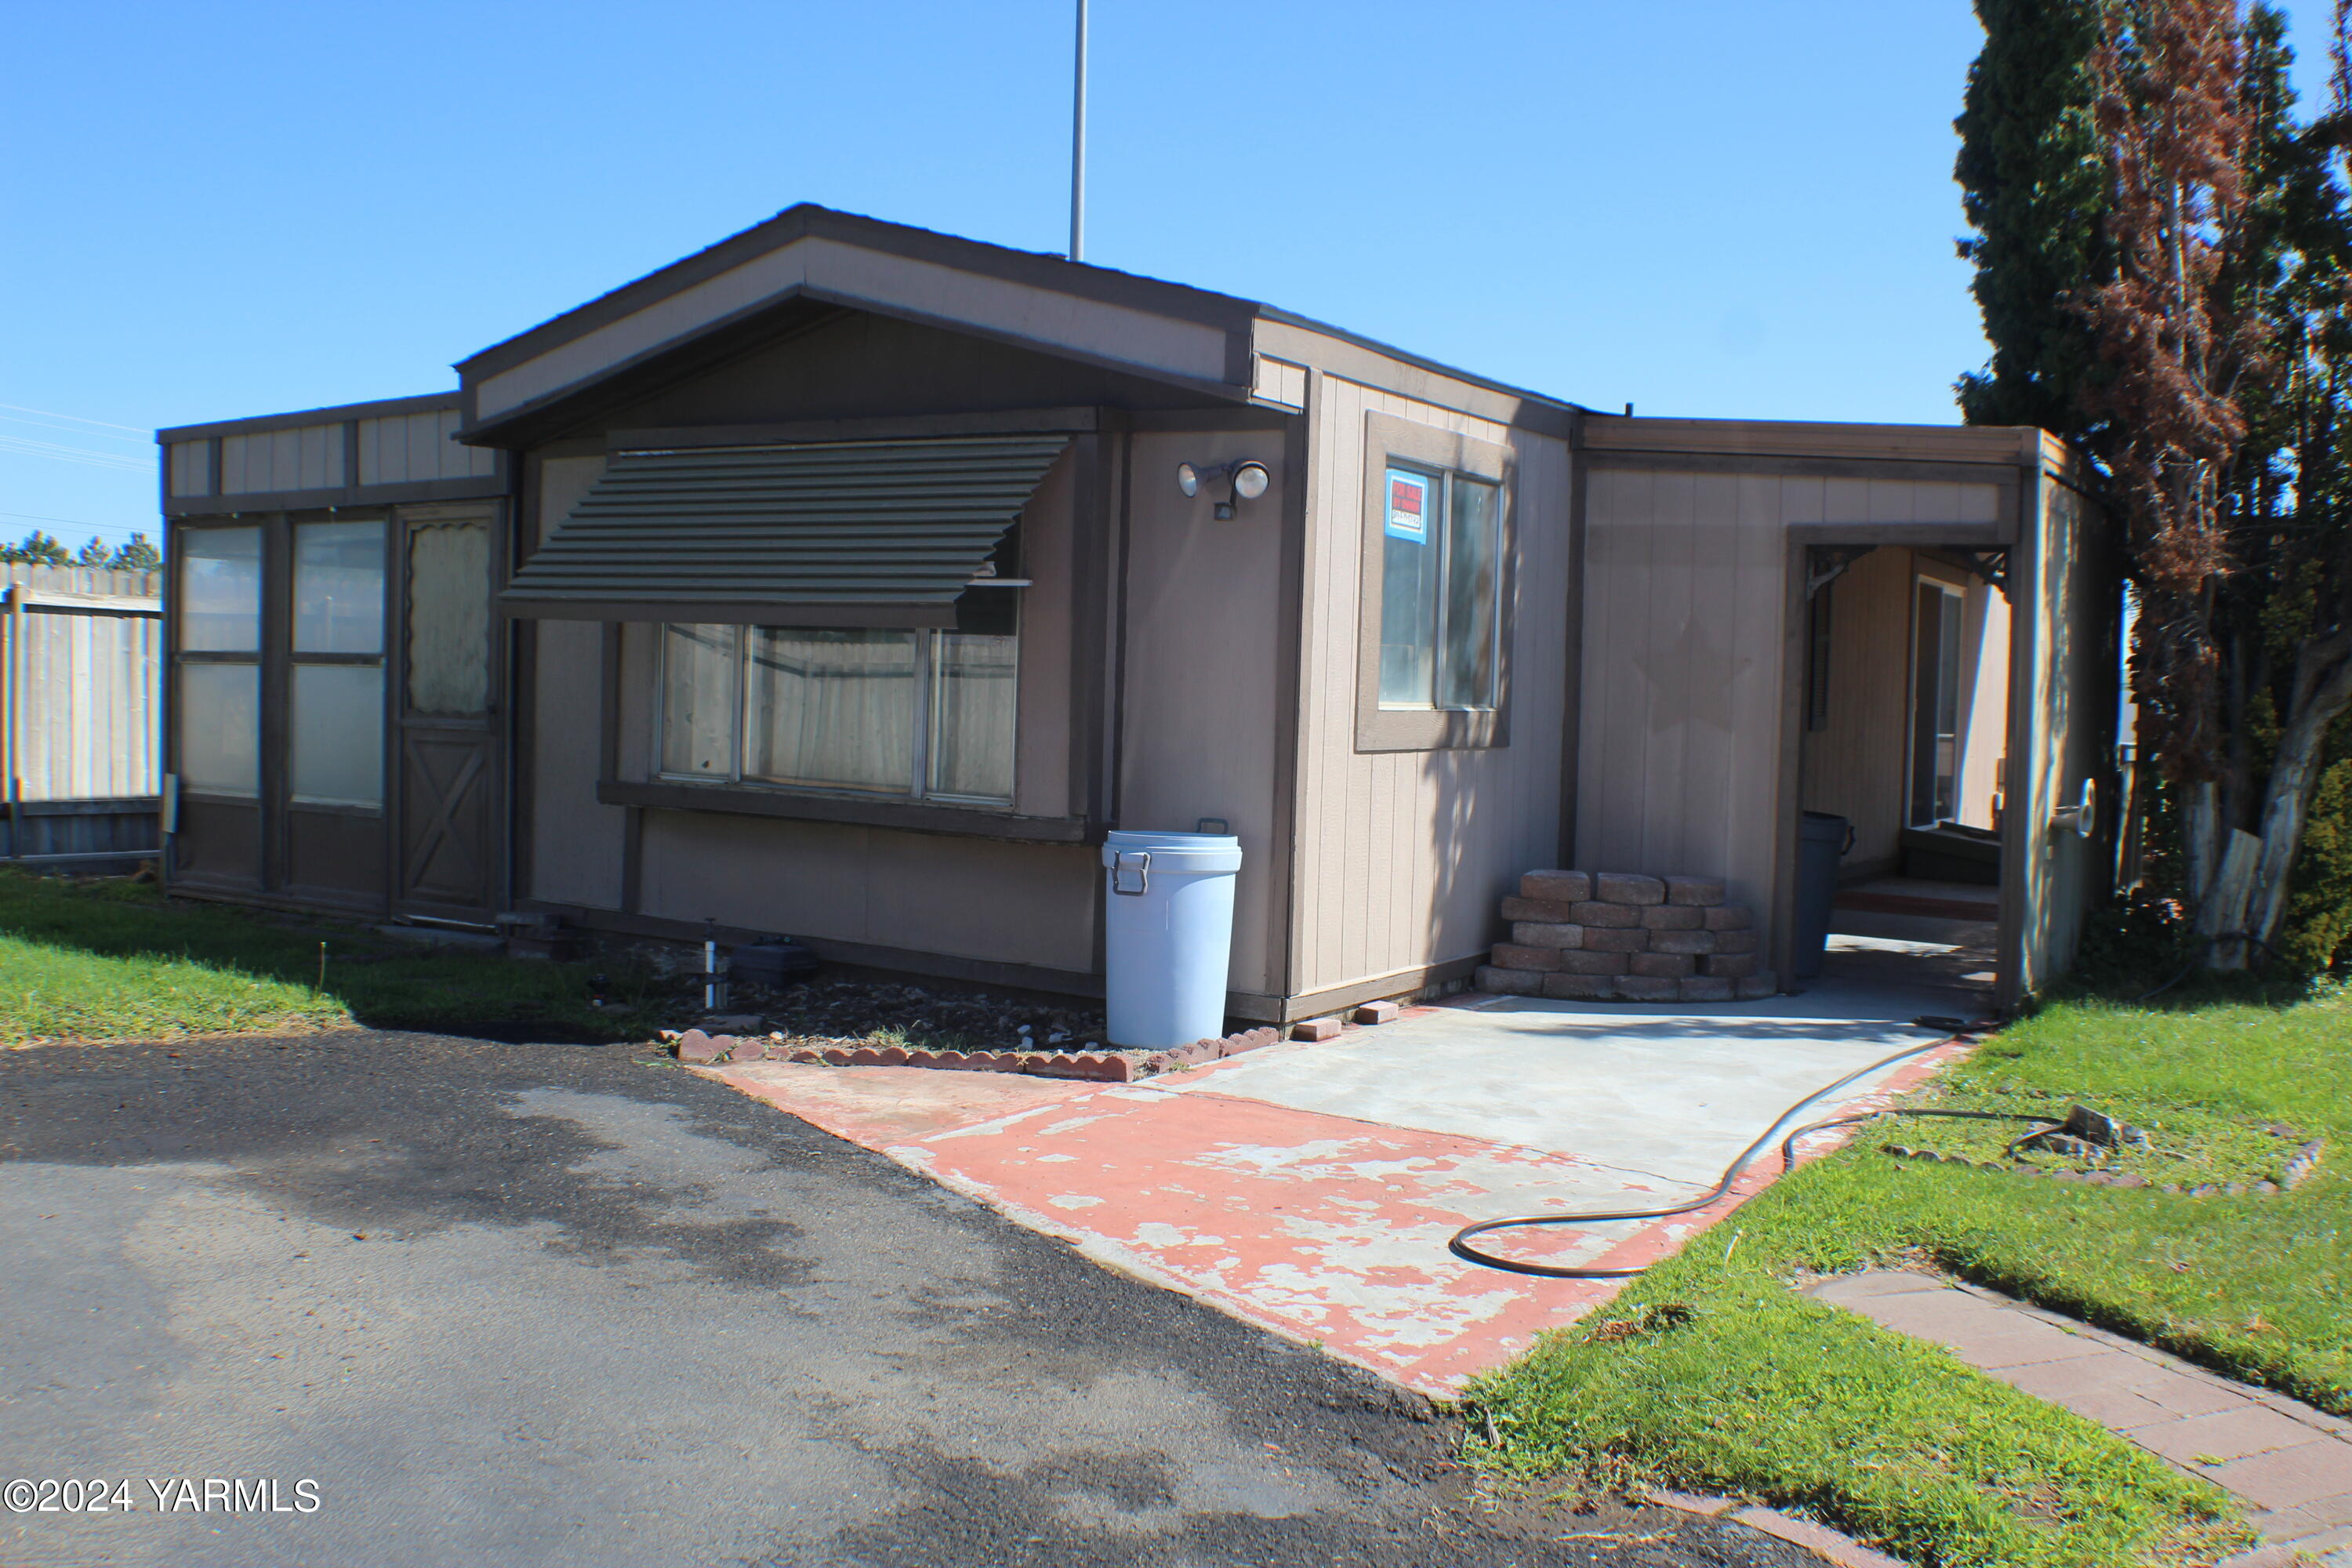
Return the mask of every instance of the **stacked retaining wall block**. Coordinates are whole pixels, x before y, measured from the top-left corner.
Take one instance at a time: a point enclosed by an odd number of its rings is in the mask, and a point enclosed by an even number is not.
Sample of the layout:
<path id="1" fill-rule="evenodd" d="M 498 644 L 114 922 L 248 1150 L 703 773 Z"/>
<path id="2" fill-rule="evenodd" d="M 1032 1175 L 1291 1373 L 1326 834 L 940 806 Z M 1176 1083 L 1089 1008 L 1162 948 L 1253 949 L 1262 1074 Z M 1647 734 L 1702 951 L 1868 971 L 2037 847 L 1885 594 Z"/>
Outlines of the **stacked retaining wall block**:
<path id="1" fill-rule="evenodd" d="M 1748 907 L 1727 903 L 1723 881 L 1708 879 L 1539 869 L 1523 876 L 1518 896 L 1503 900 L 1500 911 L 1512 927 L 1511 942 L 1495 947 L 1491 963 L 1477 970 L 1477 988 L 1489 993 L 1535 994 L 1559 999 L 1715 1002 L 1767 997 L 1778 991 L 1776 975 L 1760 966 L 1759 936 Z"/>

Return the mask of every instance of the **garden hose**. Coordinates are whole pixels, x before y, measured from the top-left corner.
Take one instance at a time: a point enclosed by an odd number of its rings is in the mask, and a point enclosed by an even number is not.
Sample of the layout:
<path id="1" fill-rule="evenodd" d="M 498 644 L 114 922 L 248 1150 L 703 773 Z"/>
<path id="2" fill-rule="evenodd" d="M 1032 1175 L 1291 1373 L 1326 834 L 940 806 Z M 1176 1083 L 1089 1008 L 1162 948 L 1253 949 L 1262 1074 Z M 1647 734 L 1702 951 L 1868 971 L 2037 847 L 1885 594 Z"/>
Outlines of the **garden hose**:
<path id="1" fill-rule="evenodd" d="M 1659 1219 L 1703 1209 L 1724 1196 L 1748 1165 L 1769 1146 L 1784 1126 L 1809 1106 L 1889 1066 L 1953 1044 L 1948 1037 L 1907 1048 L 1855 1069 L 1811 1092 L 1786 1110 L 1727 1166 L 1717 1184 L 1698 1197 L 1667 1206 L 1619 1211 L 1524 1215 L 1488 1220 L 1463 1227 L 1449 1239 L 1448 1251 L 1467 1262 L 1504 1271 L 1547 1278 L 1587 1279 L 1616 1279 L 1639 1276 L 1646 1268 L 1604 1268 L 1549 1265 L 1514 1259 L 1481 1250 L 1470 1245 L 1471 1237 L 1507 1229 Z M 1784 1174 L 1792 1168 L 1796 1140 L 1813 1132 L 1869 1121 L 1886 1115 L 1949 1117 L 1979 1120 L 2037 1121 L 2054 1128 L 2062 1122 L 2047 1116 L 1981 1111 L 1891 1109 L 1832 1119 L 1794 1129 L 1780 1142 Z"/>

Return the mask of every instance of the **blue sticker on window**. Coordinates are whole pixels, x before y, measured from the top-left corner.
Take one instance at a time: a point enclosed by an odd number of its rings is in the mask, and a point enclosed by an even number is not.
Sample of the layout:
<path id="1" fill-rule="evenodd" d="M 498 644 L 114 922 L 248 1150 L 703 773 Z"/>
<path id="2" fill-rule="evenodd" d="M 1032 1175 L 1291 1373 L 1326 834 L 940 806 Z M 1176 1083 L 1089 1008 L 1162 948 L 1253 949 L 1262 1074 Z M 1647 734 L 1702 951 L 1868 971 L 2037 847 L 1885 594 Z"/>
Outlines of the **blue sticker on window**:
<path id="1" fill-rule="evenodd" d="M 1385 531 L 1386 536 L 1419 544 L 1427 542 L 1432 481 L 1423 476 L 1391 468 L 1386 475 L 1388 490 Z"/>

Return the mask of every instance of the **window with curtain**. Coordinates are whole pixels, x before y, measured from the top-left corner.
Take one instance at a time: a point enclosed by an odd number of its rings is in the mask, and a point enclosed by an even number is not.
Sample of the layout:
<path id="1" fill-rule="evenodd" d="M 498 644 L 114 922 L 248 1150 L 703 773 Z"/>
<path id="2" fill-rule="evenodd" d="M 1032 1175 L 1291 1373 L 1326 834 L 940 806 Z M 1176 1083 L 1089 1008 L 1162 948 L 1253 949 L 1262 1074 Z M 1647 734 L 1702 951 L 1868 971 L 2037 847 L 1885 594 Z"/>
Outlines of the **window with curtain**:
<path id="1" fill-rule="evenodd" d="M 1379 703 L 1382 709 L 1485 710 L 1496 706 L 1500 541 L 1499 486 L 1465 476 L 1391 465 L 1385 471 L 1380 591 Z"/>
<path id="2" fill-rule="evenodd" d="M 662 633 L 659 767 L 666 778 L 771 787 L 856 792 L 980 805 L 1010 805 L 1013 795 L 1017 672 L 1017 595 L 1010 586 L 967 591 L 954 629 L 814 628 L 669 625 Z"/>

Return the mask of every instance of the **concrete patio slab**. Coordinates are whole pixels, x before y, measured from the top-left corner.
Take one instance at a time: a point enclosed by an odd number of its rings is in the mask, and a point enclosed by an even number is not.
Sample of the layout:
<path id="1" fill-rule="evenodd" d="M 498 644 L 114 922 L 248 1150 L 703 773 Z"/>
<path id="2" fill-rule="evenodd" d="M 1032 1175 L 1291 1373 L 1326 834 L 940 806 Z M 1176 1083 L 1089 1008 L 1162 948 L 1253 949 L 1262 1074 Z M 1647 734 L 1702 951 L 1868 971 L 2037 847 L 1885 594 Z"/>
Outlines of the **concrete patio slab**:
<path id="1" fill-rule="evenodd" d="M 1805 997 L 1673 1012 L 1499 997 L 1479 1008 L 1422 1008 L 1401 1021 L 1318 1046 L 1279 1047 L 1168 1082 L 1170 1089 L 1247 1097 L 1303 1110 L 1559 1152 L 1654 1180 L 1705 1186 L 1785 1107 L 1839 1077 L 1896 1051 L 1942 1037 L 1942 1032 L 1880 1019 L 1843 1017 L 1801 1007 Z"/>
<path id="2" fill-rule="evenodd" d="M 1444 1396 L 1610 1300 L 1622 1281 L 1547 1279 L 1476 1268 L 1452 1258 L 1445 1242 L 1463 1225 L 1505 1215 L 1670 1204 L 1705 1188 L 1786 1103 L 1856 1067 L 1935 1036 L 1908 1025 L 1904 998 L 1861 999 L 1833 985 L 1812 997 L 1673 1013 L 1546 1003 L 1413 1008 L 1400 1022 L 1351 1031 L 1335 1043 L 1280 1047 L 1142 1084 L 1106 1085 L 900 1068 L 832 1068 L 767 1062 L 696 1069 L 920 1172 L 1113 1268 L 1202 1299 L 1285 1337 L 1313 1343 L 1406 1386 Z M 1665 1220 L 1514 1232 L 1489 1240 L 1505 1256 L 1606 1268 L 1639 1268 L 1670 1254 L 1778 1176 L 1778 1158 L 1766 1158 L 1710 1209 Z M 1885 1103 L 1968 1048 L 1956 1044 L 1846 1090 L 1818 1115 Z"/>

